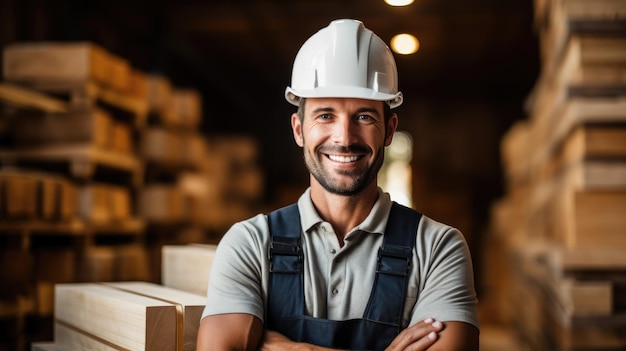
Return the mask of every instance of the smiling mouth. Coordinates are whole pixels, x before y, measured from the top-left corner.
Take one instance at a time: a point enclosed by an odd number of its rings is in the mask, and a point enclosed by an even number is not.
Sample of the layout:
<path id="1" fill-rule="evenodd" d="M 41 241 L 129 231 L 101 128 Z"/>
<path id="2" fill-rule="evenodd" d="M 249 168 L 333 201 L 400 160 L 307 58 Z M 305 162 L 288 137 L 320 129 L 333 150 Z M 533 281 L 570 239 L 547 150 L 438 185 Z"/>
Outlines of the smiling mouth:
<path id="1" fill-rule="evenodd" d="M 362 158 L 364 156 L 360 155 L 343 156 L 337 155 L 331 155 L 327 154 L 326 156 L 331 160 L 337 162 L 345 163 L 354 162 Z"/>

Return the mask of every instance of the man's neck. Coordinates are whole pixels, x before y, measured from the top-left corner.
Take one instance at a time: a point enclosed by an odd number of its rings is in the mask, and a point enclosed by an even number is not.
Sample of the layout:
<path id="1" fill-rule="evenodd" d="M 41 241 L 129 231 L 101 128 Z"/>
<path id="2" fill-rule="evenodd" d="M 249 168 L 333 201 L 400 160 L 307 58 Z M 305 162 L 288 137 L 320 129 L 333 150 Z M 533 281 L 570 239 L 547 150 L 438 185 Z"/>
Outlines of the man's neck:
<path id="1" fill-rule="evenodd" d="M 319 215 L 333 226 L 340 244 L 343 246 L 343 241 L 346 235 L 359 224 L 364 221 L 371 211 L 378 197 L 378 188 L 376 182 L 374 182 L 364 190 L 357 194 L 349 196 L 335 194 L 328 192 L 318 183 L 312 180 L 311 185 L 311 199 Z"/>

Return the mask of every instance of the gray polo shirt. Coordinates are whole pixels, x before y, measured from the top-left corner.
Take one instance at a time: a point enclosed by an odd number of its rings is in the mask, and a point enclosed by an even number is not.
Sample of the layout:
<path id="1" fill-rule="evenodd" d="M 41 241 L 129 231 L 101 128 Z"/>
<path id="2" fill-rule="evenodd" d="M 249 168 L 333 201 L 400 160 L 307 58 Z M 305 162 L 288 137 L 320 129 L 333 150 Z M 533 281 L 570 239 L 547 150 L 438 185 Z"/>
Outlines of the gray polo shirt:
<path id="1" fill-rule="evenodd" d="M 304 269 L 305 301 L 308 315 L 319 318 L 342 320 L 362 317 L 369 298 L 375 275 L 378 249 L 381 245 L 383 236 L 392 202 L 388 194 L 379 189 L 379 197 L 367 218 L 344 237 L 345 245 L 341 247 L 330 223 L 324 221 L 317 213 L 310 198 L 310 188 L 298 200 L 303 234 L 302 243 L 305 259 Z M 403 322 L 407 326 L 429 317 L 442 321 L 459 321 L 478 326 L 472 264 L 469 251 L 463 236 L 458 230 L 423 216 L 418 227 Z M 270 241 L 266 215 L 260 214 L 250 219 L 234 224 L 220 241 L 213 262 L 207 293 L 207 303 L 202 316 L 230 313 L 247 313 L 264 320 L 266 310 L 269 274 L 268 248 Z"/>

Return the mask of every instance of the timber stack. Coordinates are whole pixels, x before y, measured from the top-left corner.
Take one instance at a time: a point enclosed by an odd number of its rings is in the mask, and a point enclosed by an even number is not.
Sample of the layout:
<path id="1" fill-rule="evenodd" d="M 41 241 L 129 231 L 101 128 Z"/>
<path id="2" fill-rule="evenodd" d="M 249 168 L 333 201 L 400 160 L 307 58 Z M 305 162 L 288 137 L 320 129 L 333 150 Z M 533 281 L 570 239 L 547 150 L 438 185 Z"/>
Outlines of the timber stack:
<path id="1" fill-rule="evenodd" d="M 157 284 L 164 280 L 175 287 L 186 288 L 194 283 L 195 292 L 205 292 L 208 275 L 191 282 L 176 276 L 181 271 L 198 273 L 198 267 L 185 266 L 173 245 L 215 244 L 232 223 L 258 213 L 263 189 L 263 177 L 257 163 L 258 146 L 252 137 L 218 135 L 208 138 L 200 130 L 203 114 L 201 93 L 191 88 L 177 86 L 164 75 L 142 72 L 125 59 L 92 42 L 33 42 L 12 44 L 3 48 L 3 80 L 0 84 L 0 244 L 0 278 L 4 283 L 0 293 L 0 324 L 8 337 L 0 341 L 0 349 L 25 350 L 31 341 L 51 340 L 53 325 L 56 339 L 81 344 L 80 337 L 93 332 L 80 329 L 90 325 L 84 321 L 67 319 L 55 310 L 73 308 L 94 318 L 115 318 L 110 312 L 97 313 L 72 303 L 72 298 L 58 300 L 64 296 L 87 296 L 103 289 L 102 282 L 141 282 Z M 152 302 L 136 303 L 128 292 L 114 294 L 123 303 L 152 310 Z M 172 247 L 166 259 L 179 263 L 173 276 L 162 260 L 162 247 Z M 206 262 L 206 253 L 190 246 L 185 258 L 199 257 L 195 262 Z M 129 349 L 153 349 L 147 336 L 142 334 L 145 340 Z M 96 288 L 70 287 L 80 283 L 98 283 Z M 40 343 L 38 349 L 55 348 L 57 343 L 48 345 Z M 183 349 L 180 339 L 174 339 L 175 349 Z M 107 340 L 103 345 L 127 345 Z"/>
<path id="2" fill-rule="evenodd" d="M 137 76 L 128 62 L 97 45 L 87 42 L 63 43 L 59 42 L 14 43 L 3 49 L 3 76 L 5 81 L 0 84 L 1 116 L 3 128 L 0 156 L 1 202 L 6 205 L 1 212 L 0 229 L 2 243 L 2 279 L 7 285 L 16 287 L 3 295 L 2 312 L 7 321 L 17 319 L 15 349 L 23 349 L 29 338 L 25 332 L 26 328 L 45 329 L 54 312 L 54 285 L 61 283 L 137 279 L 147 279 L 146 255 L 142 243 L 144 221 L 138 216 L 133 199 L 143 176 L 143 168 L 135 151 L 134 136 L 138 127 L 145 123 L 148 108 L 135 94 L 134 86 Z M 40 320 L 29 327 L 24 323 Z"/>
<path id="3" fill-rule="evenodd" d="M 529 118 L 515 123 L 502 139 L 501 150 L 507 184 L 506 195 L 493 205 L 489 247 L 502 253 L 489 267 L 488 287 L 495 292 L 492 298 L 502 321 L 512 326 L 528 350 L 623 350 L 626 346 L 626 199 L 626 0 L 535 0 L 535 23 L 539 38 L 541 58 L 541 74 L 528 99 L 527 109 Z"/>

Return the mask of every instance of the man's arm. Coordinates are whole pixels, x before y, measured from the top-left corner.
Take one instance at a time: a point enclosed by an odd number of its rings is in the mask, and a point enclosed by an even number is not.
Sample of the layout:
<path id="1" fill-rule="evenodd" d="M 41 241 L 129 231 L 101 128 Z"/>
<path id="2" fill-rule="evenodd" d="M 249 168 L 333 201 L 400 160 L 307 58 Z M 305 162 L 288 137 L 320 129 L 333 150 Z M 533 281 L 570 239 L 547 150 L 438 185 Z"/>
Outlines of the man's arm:
<path id="1" fill-rule="evenodd" d="M 445 327 L 439 334 L 439 341 L 427 350 L 431 351 L 442 350 L 449 351 L 457 350 L 470 351 L 479 351 L 479 330 L 471 324 L 462 322 L 451 322 L 445 322 Z"/>
<path id="2" fill-rule="evenodd" d="M 479 332 L 477 328 L 470 324 L 462 322 L 448 322 L 442 323 L 428 319 L 405 329 L 395 338 L 387 349 L 387 351 L 393 351 L 406 350 L 409 346 L 411 350 L 448 351 L 478 351 L 479 347 Z M 429 324 L 434 328 L 430 332 L 426 328 Z M 427 343 L 427 339 L 433 342 Z"/>
<path id="3" fill-rule="evenodd" d="M 436 342 L 439 338 L 438 334 L 443 328 L 443 324 L 428 319 L 415 324 L 398 335 L 386 350 L 389 351 L 395 351 L 404 350 L 410 346 L 412 351 L 421 351 L 432 350 L 428 347 L 438 344 Z M 273 331 L 266 331 L 263 343 L 259 351 L 331 351 L 335 349 L 327 348 L 305 343 L 295 342 L 281 334 Z M 461 348 L 461 350 L 475 350 L 470 348 L 467 349 Z M 443 350 L 457 350 L 455 349 L 446 349 L 444 346 Z M 360 336 L 356 335 L 352 337 L 358 338 Z"/>
<path id="4" fill-rule="evenodd" d="M 261 339 L 263 335 L 263 324 L 260 319 L 250 314 L 235 313 L 229 314 L 222 314 L 207 316 L 201 320 L 199 329 L 196 350 L 201 351 L 254 351 L 259 347 Z"/>

